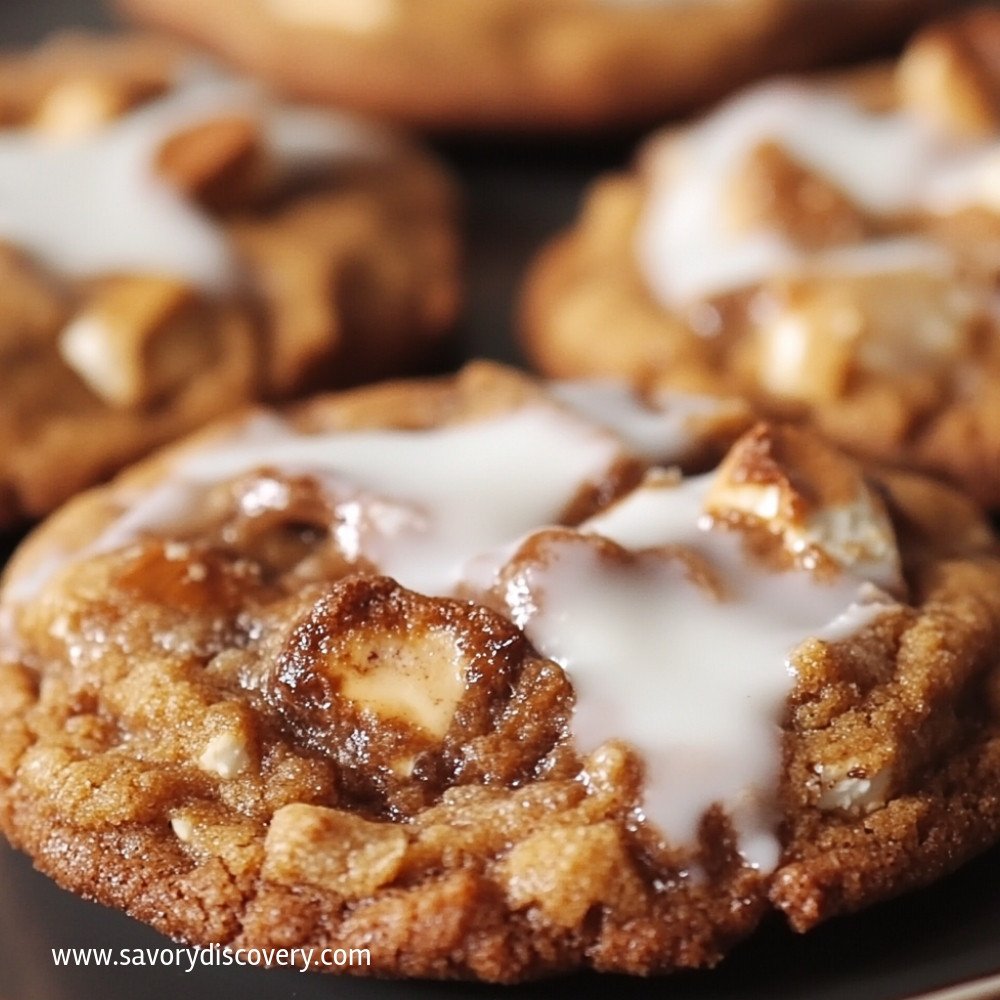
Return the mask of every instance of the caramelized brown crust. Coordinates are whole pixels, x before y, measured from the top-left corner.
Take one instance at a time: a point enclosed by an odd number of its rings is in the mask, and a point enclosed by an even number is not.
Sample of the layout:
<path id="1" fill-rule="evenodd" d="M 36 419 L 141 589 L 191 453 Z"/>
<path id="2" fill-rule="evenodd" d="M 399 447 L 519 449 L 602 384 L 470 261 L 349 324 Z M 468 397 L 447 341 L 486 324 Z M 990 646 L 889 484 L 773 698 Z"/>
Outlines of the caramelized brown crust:
<path id="1" fill-rule="evenodd" d="M 805 69 L 888 45 L 929 15 L 949 6 L 942 0 L 745 0 L 657 6 L 581 0 L 490 0 L 456 6 L 451 0 L 314 0 L 285 5 L 293 14 L 284 18 L 271 0 L 232 0 L 225 8 L 192 0 L 119 0 L 119 7 L 138 22 L 170 30 L 205 45 L 296 95 L 345 104 L 380 116 L 432 128 L 560 131 L 621 127 L 691 110 L 767 73 Z"/>
<path id="2" fill-rule="evenodd" d="M 157 171 L 203 209 L 228 238 L 244 277 L 239 292 L 217 296 L 157 275 L 108 275 L 92 281 L 72 281 L 46 270 L 14 246 L 0 244 L 0 275 L 4 289 L 0 320 L 0 526 L 38 516 L 150 449 L 255 399 L 287 399 L 308 389 L 343 385 L 427 365 L 457 312 L 455 197 L 448 181 L 425 153 L 400 143 L 366 162 L 348 161 L 291 182 L 272 167 L 253 122 L 239 117 L 212 120 L 174 135 L 158 151 Z M 168 42 L 140 36 L 97 38 L 73 35 L 54 39 L 34 52 L 0 58 L 0 124 L 64 138 L 88 133 L 168 92 L 190 53 Z M 68 350 L 67 329 L 101 330 L 104 362 Z"/>
<path id="3" fill-rule="evenodd" d="M 478 603 L 420 596 L 346 558 L 323 531 L 322 492 L 308 476 L 286 477 L 292 501 L 251 530 L 240 510 L 254 477 L 219 484 L 189 526 L 102 555 L 80 555 L 136 490 L 160 481 L 178 448 L 73 501 L 32 537 L 10 566 L 0 598 L 5 618 L 0 674 L 0 828 L 66 888 L 125 910 L 178 939 L 245 947 L 370 947 L 373 973 L 511 981 L 582 966 L 638 974 L 714 964 L 774 906 L 799 930 L 936 878 L 1000 837 L 1000 685 L 1000 563 L 989 531 L 975 508 L 950 490 L 909 475 L 880 480 L 900 543 L 910 601 L 845 642 L 808 641 L 797 656 L 798 679 L 784 722 L 782 863 L 767 877 L 741 862 L 726 816 L 710 810 L 692 849 L 667 848 L 638 811 L 644 770 L 636 752 L 614 740 L 582 757 L 569 731 L 574 689 L 561 667 L 538 656 L 510 621 Z M 513 409 L 541 393 L 539 385 L 492 366 L 477 366 L 448 381 L 388 385 L 315 400 L 290 415 L 301 428 L 431 427 Z M 758 484 L 776 478 L 820 503 L 816 453 L 795 456 L 799 433 L 766 449 L 755 447 L 767 460 L 745 476 Z M 880 794 L 821 803 L 843 779 L 878 783 Z M 54 556 L 66 560 L 38 595 L 24 600 L 18 592 Z"/>
<path id="4" fill-rule="evenodd" d="M 689 317 L 667 307 L 653 295 L 637 263 L 636 240 L 656 172 L 649 158 L 669 149 L 674 133 L 666 133 L 631 172 L 602 178 L 592 186 L 576 225 L 543 250 L 529 274 L 522 299 L 521 326 L 525 348 L 539 371 L 554 377 L 611 376 L 743 394 L 765 416 L 809 420 L 839 445 L 861 456 L 946 477 L 988 505 L 1000 505 L 1000 327 L 993 294 L 998 275 L 1000 217 L 988 204 L 947 214 L 894 218 L 873 215 L 852 204 L 831 182 L 768 142 L 755 149 L 728 195 L 736 225 L 762 221 L 803 251 L 849 245 L 857 239 L 888 236 L 930 239 L 956 252 L 955 278 L 909 273 L 848 277 L 815 269 L 803 278 L 775 275 L 746 289 L 698 300 Z M 908 107 L 959 138 L 1000 135 L 1000 73 L 1000 16 L 995 8 L 983 8 L 918 34 L 894 70 L 878 67 L 829 81 L 871 109 Z M 774 309 L 778 318 L 807 333 L 795 345 L 802 353 L 793 375 L 786 373 L 779 334 L 786 328 L 764 316 Z M 925 322 L 946 333 L 947 346 L 921 341 L 920 325 Z M 874 344 L 883 361 L 861 363 L 864 343 Z M 705 335 L 699 308 L 712 322 L 713 335 Z M 843 333 L 845 323 L 863 331 L 855 340 Z"/>

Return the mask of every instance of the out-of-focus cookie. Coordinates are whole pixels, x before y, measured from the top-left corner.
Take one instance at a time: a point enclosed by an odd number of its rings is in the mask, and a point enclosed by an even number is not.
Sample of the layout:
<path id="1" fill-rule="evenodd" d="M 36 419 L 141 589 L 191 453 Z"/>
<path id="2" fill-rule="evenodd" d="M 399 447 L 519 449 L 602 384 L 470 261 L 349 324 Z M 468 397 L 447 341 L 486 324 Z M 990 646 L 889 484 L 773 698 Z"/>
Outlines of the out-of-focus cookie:
<path id="1" fill-rule="evenodd" d="M 692 109 L 770 72 L 807 69 L 889 43 L 950 3 L 945 0 L 518 0 L 232 0 L 222 5 L 193 0 L 117 0 L 120 9 L 142 23 L 167 28 L 215 49 L 240 65 L 301 96 L 340 103 L 388 118 L 436 128 L 559 130 L 622 126 Z"/>
<path id="2" fill-rule="evenodd" d="M 546 251 L 529 278 L 523 313 L 527 349 L 544 372 L 561 377 L 604 374 L 743 393 L 768 413 L 811 418 L 828 436 L 858 453 L 946 475 L 989 504 L 1000 505 L 1000 52 L 1000 9 L 984 8 L 916 36 L 895 68 L 876 68 L 837 81 L 778 80 L 741 93 L 696 124 L 657 136 L 644 148 L 635 171 L 597 183 L 575 228 Z"/>
<path id="3" fill-rule="evenodd" d="M 248 401 L 288 397 L 306 388 L 347 384 L 427 363 L 453 319 L 457 301 L 453 194 L 448 180 L 425 154 L 381 130 L 348 117 L 279 103 L 253 83 L 229 77 L 175 44 L 141 37 L 71 37 L 57 38 L 34 52 L 0 58 L 0 508 L 0 525 L 38 516 L 146 451 Z"/>
<path id="4" fill-rule="evenodd" d="M 292 949 L 369 948 L 371 973 L 512 980 L 580 967 L 639 974 L 714 963 L 776 906 L 798 930 L 936 878 L 1000 837 L 1000 557 L 979 512 L 956 492 L 913 475 L 873 478 L 810 432 L 763 423 L 742 432 L 714 472 L 686 477 L 655 463 L 713 448 L 746 426 L 747 412 L 722 401 L 639 397 L 611 384 L 546 387 L 494 366 L 473 366 L 449 381 L 386 385 L 314 400 L 282 416 L 262 412 L 215 428 L 73 501 L 30 537 L 6 572 L 0 597 L 0 828 L 60 883 L 194 943 Z"/>

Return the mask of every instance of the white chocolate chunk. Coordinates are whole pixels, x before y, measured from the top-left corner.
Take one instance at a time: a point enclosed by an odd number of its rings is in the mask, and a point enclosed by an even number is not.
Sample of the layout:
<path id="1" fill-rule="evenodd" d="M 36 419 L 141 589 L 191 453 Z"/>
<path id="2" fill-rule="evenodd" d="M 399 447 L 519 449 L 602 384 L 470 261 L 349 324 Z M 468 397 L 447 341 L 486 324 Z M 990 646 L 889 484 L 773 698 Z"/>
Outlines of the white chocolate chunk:
<path id="1" fill-rule="evenodd" d="M 198 760 L 198 764 L 201 769 L 227 780 L 237 777 L 249 768 L 251 760 L 248 748 L 240 738 L 231 732 L 222 732 L 211 738 Z"/>
<path id="2" fill-rule="evenodd" d="M 192 821 L 187 817 L 183 815 L 178 815 L 171 818 L 170 823 L 172 830 L 177 838 L 183 843 L 190 843 L 194 835 L 194 827 Z"/>
<path id="3" fill-rule="evenodd" d="M 803 565 L 812 569 L 819 555 L 859 578 L 896 592 L 902 588 L 899 554 L 890 517 L 883 501 L 865 481 L 858 466 L 813 435 L 791 427 L 759 426 L 736 442 L 715 474 L 705 502 L 705 512 L 718 519 L 749 518 L 782 539 L 783 546 Z"/>
<path id="4" fill-rule="evenodd" d="M 831 766 L 817 764 L 813 766 L 822 790 L 817 803 L 821 810 L 866 814 L 882 807 L 885 803 L 891 781 L 891 771 L 887 768 L 880 769 L 871 777 L 855 775 L 850 772 L 858 770 L 858 763 L 845 765 Z"/>
<path id="5" fill-rule="evenodd" d="M 390 636 L 385 641 L 366 634 L 362 655 L 350 656 L 340 663 L 329 663 L 328 669 L 336 673 L 339 681 L 339 694 L 378 716 L 401 719 L 437 739 L 444 738 L 464 690 L 468 655 L 446 630 L 412 638 L 404 647 Z"/>

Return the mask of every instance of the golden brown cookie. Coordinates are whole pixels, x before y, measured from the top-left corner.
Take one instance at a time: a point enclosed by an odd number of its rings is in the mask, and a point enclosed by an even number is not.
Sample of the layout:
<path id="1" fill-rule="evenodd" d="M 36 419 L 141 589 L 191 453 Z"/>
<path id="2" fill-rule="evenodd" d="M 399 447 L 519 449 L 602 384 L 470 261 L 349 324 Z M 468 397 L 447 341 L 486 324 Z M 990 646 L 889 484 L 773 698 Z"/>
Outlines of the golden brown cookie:
<path id="1" fill-rule="evenodd" d="M 429 156 L 379 129 L 342 115 L 279 103 L 253 82 L 232 78 L 173 43 L 142 37 L 67 36 L 30 53 L 0 58 L 0 512 L 0 525 L 39 515 L 152 448 L 251 400 L 287 398 L 308 388 L 348 384 L 426 363 L 453 319 L 457 298 L 454 196 L 449 182 Z"/>
<path id="2" fill-rule="evenodd" d="M 832 439 L 861 454 L 945 475 L 991 505 L 1000 505 L 1000 307 L 995 293 L 1000 271 L 1000 12 L 995 6 L 929 29 L 915 38 L 899 62 L 834 81 L 785 80 L 767 83 L 737 95 L 698 123 L 658 135 L 645 146 L 633 171 L 596 183 L 574 228 L 545 251 L 529 278 L 522 315 L 527 349 L 542 372 L 559 377 L 605 374 L 743 394 L 771 416 L 808 417 Z"/>
<path id="3" fill-rule="evenodd" d="M 476 365 L 443 382 L 397 383 L 317 399 L 282 415 L 262 412 L 218 426 L 74 500 L 29 538 L 7 571 L 0 596 L 0 828 L 59 883 L 196 944 L 295 948 L 302 964 L 325 947 L 370 948 L 372 973 L 511 981 L 581 966 L 636 974 L 713 964 L 775 907 L 799 930 L 937 878 L 1000 837 L 1000 557 L 980 514 L 960 494 L 910 474 L 873 477 L 808 431 L 762 423 L 742 433 L 714 472 L 685 477 L 656 463 L 736 435 L 747 418 L 727 402 L 632 395 L 620 385 L 544 386 L 495 366 Z"/>
<path id="4" fill-rule="evenodd" d="M 381 116 L 434 128 L 561 130 L 622 126 L 692 109 L 770 72 L 806 69 L 888 43 L 948 4 L 946 0 L 587 0 L 277 0 L 231 0 L 223 5 L 191 0 L 117 0 L 121 10 L 142 23 L 170 29 L 222 53 L 237 64 L 300 96 L 343 104 Z"/>

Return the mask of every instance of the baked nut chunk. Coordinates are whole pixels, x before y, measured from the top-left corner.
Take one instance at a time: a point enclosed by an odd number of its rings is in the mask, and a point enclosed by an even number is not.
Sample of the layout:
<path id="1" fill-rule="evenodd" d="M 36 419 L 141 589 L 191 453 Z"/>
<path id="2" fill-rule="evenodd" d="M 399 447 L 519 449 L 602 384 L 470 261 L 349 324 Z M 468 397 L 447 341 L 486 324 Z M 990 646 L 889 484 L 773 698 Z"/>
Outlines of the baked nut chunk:
<path id="1" fill-rule="evenodd" d="M 332 101 L 382 116 L 434 128 L 549 131 L 621 126 L 689 110 L 770 72 L 806 69 L 889 44 L 932 14 L 953 5 L 949 0 L 670 0 L 432 0 L 229 0 L 224 6 L 193 0 L 116 0 L 120 10 L 142 24 L 168 29 L 202 43 L 290 92 L 313 99 Z"/>
<path id="2" fill-rule="evenodd" d="M 811 420 L 829 437 L 859 455 L 944 475 L 993 507 L 1000 504 L 1000 217 L 1000 12 L 994 5 L 919 33 L 894 67 L 877 67 L 831 81 L 781 80 L 743 92 L 698 123 L 658 135 L 641 152 L 635 171 L 597 182 L 574 229 L 544 252 L 528 280 L 523 307 L 525 343 L 539 369 L 553 377 L 611 376 L 743 394 L 766 415 Z"/>
<path id="3" fill-rule="evenodd" d="M 450 325 L 457 306 L 453 196 L 448 180 L 425 154 L 384 132 L 348 117 L 279 103 L 255 84 L 230 77 L 173 43 L 139 36 L 102 38 L 67 35 L 33 52 L 0 58 L 0 432 L 0 527 L 41 514 L 145 452 L 249 401 L 290 397 L 307 389 L 348 384 L 426 364 Z"/>
<path id="4" fill-rule="evenodd" d="M 651 404 L 598 384 L 599 407 L 580 407 L 584 387 L 547 387 L 497 367 L 477 365 L 448 381 L 393 384 L 312 400 L 283 416 L 262 414 L 203 433 L 72 502 L 29 538 L 8 568 L 0 595 L 0 828 L 59 883 L 191 942 L 284 948 L 369 947 L 372 973 L 511 981 L 579 967 L 642 974 L 713 964 L 776 906 L 798 930 L 936 878 L 1000 838 L 1000 558 L 990 532 L 969 500 L 913 474 L 872 477 L 810 432 L 766 423 L 743 431 L 717 471 L 689 476 L 648 460 L 660 424 L 660 458 L 738 430 L 725 406 L 707 437 L 689 421 L 681 435 L 668 398 Z"/>

